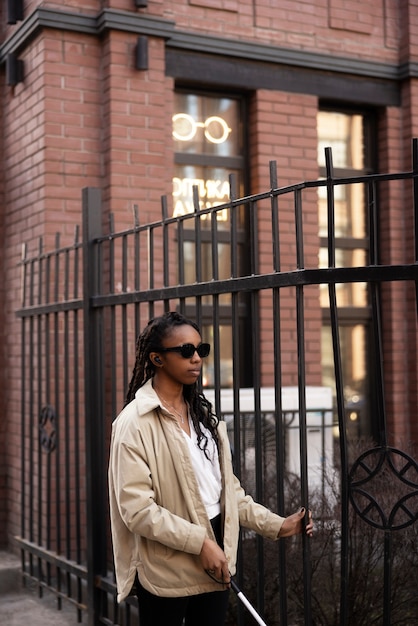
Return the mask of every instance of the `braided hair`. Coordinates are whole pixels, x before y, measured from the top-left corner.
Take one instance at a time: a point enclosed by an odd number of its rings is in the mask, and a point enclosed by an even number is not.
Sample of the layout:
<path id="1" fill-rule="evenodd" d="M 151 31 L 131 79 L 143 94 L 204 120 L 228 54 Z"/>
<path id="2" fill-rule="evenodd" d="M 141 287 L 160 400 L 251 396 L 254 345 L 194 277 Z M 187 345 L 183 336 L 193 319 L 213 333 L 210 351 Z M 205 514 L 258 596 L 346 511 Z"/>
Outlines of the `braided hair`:
<path id="1" fill-rule="evenodd" d="M 158 317 L 151 319 L 137 339 L 136 346 L 136 359 L 126 397 L 125 406 L 134 399 L 137 390 L 145 384 L 155 374 L 155 367 L 148 355 L 152 352 L 158 352 L 162 346 L 162 342 L 170 332 L 172 328 L 184 325 L 191 325 L 200 335 L 200 330 L 196 323 L 177 312 L 168 312 Z M 190 414 L 197 436 L 199 446 L 206 453 L 208 439 L 201 428 L 201 424 L 208 429 L 218 447 L 217 425 L 219 421 L 213 412 L 211 403 L 198 388 L 197 382 L 190 385 L 183 385 L 183 395 L 190 408 Z"/>

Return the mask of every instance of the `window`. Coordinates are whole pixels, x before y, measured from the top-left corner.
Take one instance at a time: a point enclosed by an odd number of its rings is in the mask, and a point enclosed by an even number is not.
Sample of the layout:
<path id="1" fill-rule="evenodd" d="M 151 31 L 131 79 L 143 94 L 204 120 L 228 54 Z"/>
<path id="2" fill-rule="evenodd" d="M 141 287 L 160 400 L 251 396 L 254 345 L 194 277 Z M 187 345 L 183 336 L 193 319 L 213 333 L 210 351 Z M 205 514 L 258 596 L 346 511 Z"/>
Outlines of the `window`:
<path id="1" fill-rule="evenodd" d="M 365 284 L 357 283 L 337 284 L 337 303 L 339 311 L 340 335 L 348 433 L 352 439 L 373 435 L 369 409 L 372 383 L 371 364 L 368 359 L 369 351 L 370 318 L 368 290 Z M 325 147 L 332 147 L 334 171 L 335 177 L 359 176 L 373 172 L 371 149 L 372 118 L 366 112 L 322 110 L 318 114 L 317 126 L 318 132 L 318 162 L 321 177 L 326 175 L 324 152 Z M 364 185 L 339 186 L 335 187 L 335 226 L 336 266 L 362 266 L 366 264 L 368 252 L 367 209 Z M 334 387 L 334 362 L 329 317 L 327 285 L 322 285 L 321 290 L 321 303 L 323 315 L 322 334 L 322 357 L 323 385 Z M 323 268 L 328 264 L 327 237 L 327 209 L 326 190 L 321 187 L 318 194 L 320 243 L 319 263 Z"/>
<path id="2" fill-rule="evenodd" d="M 173 181 L 173 217 L 193 212 L 193 186 L 197 187 L 200 206 L 203 210 L 229 202 L 229 175 L 235 173 L 237 184 L 237 194 L 242 197 L 245 193 L 246 150 L 244 133 L 245 101 L 240 97 L 183 91 L 176 91 L 175 96 L 175 107 L 172 130 L 175 153 L 175 169 Z M 210 216 L 201 218 L 200 279 L 207 282 L 214 278 L 225 279 L 231 277 L 231 235 L 229 210 L 218 211 L 216 226 L 217 233 L 218 275 L 213 276 Z M 225 387 L 232 386 L 232 318 L 230 293 L 219 296 L 221 385 Z M 191 229 L 183 232 L 183 273 L 186 284 L 196 282 L 196 261 L 195 231 Z M 237 214 L 238 264 L 238 274 L 245 271 L 248 254 L 244 254 L 243 247 L 247 240 L 247 218 L 243 209 Z M 208 295 L 202 299 L 202 313 L 203 317 L 202 332 L 205 340 L 213 344 L 213 309 L 212 296 Z M 240 296 L 240 333 L 250 324 L 246 296 Z M 206 360 L 203 383 L 210 388 L 214 383 L 213 353 Z M 249 384 L 248 374 L 244 369 L 240 374 L 240 384 Z"/>
<path id="3" fill-rule="evenodd" d="M 174 216 L 193 211 L 192 189 L 194 185 L 198 187 L 201 208 L 208 208 L 227 202 L 229 198 L 229 175 L 233 173 L 237 176 L 239 196 L 243 194 L 243 178 L 245 165 L 244 152 L 244 139 L 242 131 L 243 103 L 240 99 L 177 92 L 175 96 L 175 113 L 173 117 L 173 135 L 175 154 L 175 173 L 173 183 L 173 212 Z M 226 211 L 218 216 L 218 229 L 229 230 L 229 217 Z M 244 227 L 243 220 L 240 227 Z"/>

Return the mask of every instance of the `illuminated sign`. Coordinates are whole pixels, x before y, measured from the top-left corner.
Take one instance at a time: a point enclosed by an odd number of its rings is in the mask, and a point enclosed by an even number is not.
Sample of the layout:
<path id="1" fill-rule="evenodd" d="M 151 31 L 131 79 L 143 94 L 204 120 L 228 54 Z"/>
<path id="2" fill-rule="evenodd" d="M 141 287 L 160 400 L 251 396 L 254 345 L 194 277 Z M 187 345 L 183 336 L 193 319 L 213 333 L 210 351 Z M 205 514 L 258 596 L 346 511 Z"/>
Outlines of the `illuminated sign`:
<path id="1" fill-rule="evenodd" d="M 199 204 L 201 209 L 216 207 L 229 201 L 230 188 L 228 180 L 216 179 L 186 178 L 173 177 L 173 198 L 174 202 L 173 217 L 179 216 L 194 212 L 193 197 L 193 187 L 198 186 Z M 201 128 L 207 141 L 213 144 L 221 144 L 227 141 L 232 130 L 224 119 L 218 116 L 211 116 L 202 121 L 198 121 L 186 113 L 177 113 L 172 117 L 173 127 L 172 135 L 175 140 L 183 142 L 192 141 Z M 229 212 L 225 209 L 217 213 L 217 219 L 221 221 L 227 221 Z M 208 216 L 202 216 L 203 220 Z"/>
<path id="2" fill-rule="evenodd" d="M 177 217 L 185 214 L 194 212 L 193 197 L 193 187 L 197 186 L 200 200 L 199 203 L 201 209 L 218 206 L 229 201 L 230 186 L 228 180 L 211 180 L 173 177 L 173 196 L 174 202 L 173 217 Z M 223 221 L 227 221 L 227 208 L 217 212 L 217 219 Z M 203 219 L 208 216 L 202 216 Z"/>
<path id="3" fill-rule="evenodd" d="M 224 143 L 228 139 L 231 129 L 223 118 L 216 116 L 209 117 L 203 122 L 196 121 L 191 115 L 184 113 L 179 113 L 174 115 L 172 119 L 173 125 L 172 135 L 176 140 L 185 142 L 190 141 L 195 137 L 198 128 L 203 128 L 205 138 L 210 142 L 216 144 Z"/>

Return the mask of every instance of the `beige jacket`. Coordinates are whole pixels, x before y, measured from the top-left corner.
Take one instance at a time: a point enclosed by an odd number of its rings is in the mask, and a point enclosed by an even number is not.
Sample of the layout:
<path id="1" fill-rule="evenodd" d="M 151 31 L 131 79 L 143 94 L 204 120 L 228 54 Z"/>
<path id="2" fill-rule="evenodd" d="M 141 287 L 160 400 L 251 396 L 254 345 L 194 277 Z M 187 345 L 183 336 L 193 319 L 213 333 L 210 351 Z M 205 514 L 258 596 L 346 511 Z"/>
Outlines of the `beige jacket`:
<path id="1" fill-rule="evenodd" d="M 109 481 L 110 514 L 118 598 L 119 603 L 125 599 L 131 590 L 137 572 L 143 586 L 155 595 L 171 597 L 191 595 L 220 590 L 219 584 L 211 580 L 201 566 L 199 556 L 205 537 L 215 538 L 201 498 L 183 432 L 174 417 L 162 408 L 150 380 L 136 392 L 136 398 L 125 407 L 113 424 L 108 477 Z M 223 483 L 221 507 L 224 530 L 224 549 L 231 574 L 235 573 L 237 549 L 240 525 L 272 539 L 277 539 L 284 518 L 274 514 L 245 494 L 237 478 L 233 474 L 229 442 L 224 421 L 218 427 L 220 446 L 220 463 Z"/>

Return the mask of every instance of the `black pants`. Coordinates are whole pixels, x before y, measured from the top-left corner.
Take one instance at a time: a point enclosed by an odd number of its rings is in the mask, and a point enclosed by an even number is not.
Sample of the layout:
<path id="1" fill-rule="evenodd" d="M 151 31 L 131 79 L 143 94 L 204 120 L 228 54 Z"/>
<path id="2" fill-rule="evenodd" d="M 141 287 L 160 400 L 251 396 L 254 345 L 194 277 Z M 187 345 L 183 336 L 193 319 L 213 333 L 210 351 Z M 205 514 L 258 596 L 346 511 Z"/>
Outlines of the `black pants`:
<path id="1" fill-rule="evenodd" d="M 229 590 L 195 595 L 191 596 L 170 598 L 157 596 L 144 589 L 137 580 L 137 590 L 139 613 L 139 626 L 183 626 L 223 626 L 227 612 L 229 596 Z"/>
<path id="2" fill-rule="evenodd" d="M 205 593 L 192 596 L 169 598 L 157 596 L 144 589 L 137 578 L 136 583 L 136 590 L 138 599 L 139 615 L 139 626 L 184 626 L 219 626 L 223 626 L 227 613 L 229 597 L 229 589 L 216 592 Z M 222 547 L 221 525 L 220 516 L 211 521 L 218 542 Z"/>

